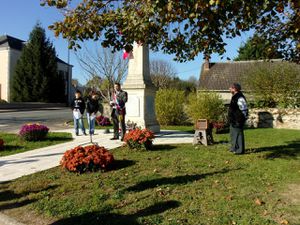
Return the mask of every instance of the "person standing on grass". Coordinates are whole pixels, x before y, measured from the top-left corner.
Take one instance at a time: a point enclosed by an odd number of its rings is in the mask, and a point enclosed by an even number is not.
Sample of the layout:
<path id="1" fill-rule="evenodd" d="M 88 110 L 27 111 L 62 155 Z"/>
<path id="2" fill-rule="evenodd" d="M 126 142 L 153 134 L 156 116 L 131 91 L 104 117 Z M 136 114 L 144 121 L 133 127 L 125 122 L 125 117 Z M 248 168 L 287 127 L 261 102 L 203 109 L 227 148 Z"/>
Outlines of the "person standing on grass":
<path id="1" fill-rule="evenodd" d="M 91 91 L 89 96 L 87 99 L 87 109 L 86 107 L 87 113 L 87 117 L 89 129 L 89 133 L 90 135 L 94 135 L 95 124 L 95 120 L 97 115 L 98 110 L 99 110 L 98 96 L 95 91 Z"/>
<path id="2" fill-rule="evenodd" d="M 230 130 L 231 146 L 230 151 L 234 153 L 235 154 L 242 154 L 245 152 L 244 129 L 244 125 L 248 117 L 248 109 L 246 99 L 242 92 L 241 91 L 241 85 L 237 83 L 234 83 L 230 86 L 229 91 L 231 92 L 232 96 L 228 112 L 228 117 L 230 126 Z"/>
<path id="3" fill-rule="evenodd" d="M 85 102 L 80 91 L 78 90 L 76 90 L 75 94 L 75 98 L 73 99 L 71 103 L 71 107 L 73 114 L 74 123 L 75 133 L 77 137 L 79 134 L 79 126 L 81 129 L 83 134 L 86 135 L 85 129 L 83 121 L 83 116 L 85 109 Z"/>
<path id="4" fill-rule="evenodd" d="M 125 133 L 126 133 L 125 118 L 126 111 L 125 104 L 127 101 L 128 97 L 127 92 L 123 91 L 121 88 L 120 83 L 115 83 L 114 86 L 114 91 L 111 98 L 110 104 L 112 108 L 112 112 L 111 115 L 113 122 L 114 131 L 114 135 L 112 139 L 110 140 L 115 140 L 119 139 L 119 123 L 121 126 L 121 141 L 123 141 Z"/>

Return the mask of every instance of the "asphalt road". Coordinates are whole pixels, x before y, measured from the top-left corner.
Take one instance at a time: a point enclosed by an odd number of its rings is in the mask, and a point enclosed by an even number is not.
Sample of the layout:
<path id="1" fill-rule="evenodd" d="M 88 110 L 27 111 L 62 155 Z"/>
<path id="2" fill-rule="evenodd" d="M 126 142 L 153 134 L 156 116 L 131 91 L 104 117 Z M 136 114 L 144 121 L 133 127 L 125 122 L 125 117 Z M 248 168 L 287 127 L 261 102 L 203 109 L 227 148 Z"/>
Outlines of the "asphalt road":
<path id="1" fill-rule="evenodd" d="M 8 111 L 0 110 L 0 132 L 12 132 L 17 133 L 23 124 L 34 123 L 40 123 L 45 125 L 49 127 L 50 129 L 55 130 L 66 129 L 67 127 L 65 124 L 65 122 L 72 120 L 72 114 L 70 109 L 65 107 L 66 108 L 53 108 L 37 110 L 28 110 Z"/>

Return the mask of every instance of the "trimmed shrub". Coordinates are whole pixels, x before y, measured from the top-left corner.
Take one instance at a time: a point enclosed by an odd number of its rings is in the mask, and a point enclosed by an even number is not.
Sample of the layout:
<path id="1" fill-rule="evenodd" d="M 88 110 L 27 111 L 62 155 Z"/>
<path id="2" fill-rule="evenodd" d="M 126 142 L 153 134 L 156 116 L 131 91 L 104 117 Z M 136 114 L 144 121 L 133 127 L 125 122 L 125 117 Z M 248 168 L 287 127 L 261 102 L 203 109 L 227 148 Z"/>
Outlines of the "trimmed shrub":
<path id="1" fill-rule="evenodd" d="M 45 139 L 47 136 L 49 129 L 47 126 L 38 124 L 27 124 L 22 126 L 19 132 L 20 137 L 25 140 L 28 141 L 39 141 Z"/>
<path id="2" fill-rule="evenodd" d="M 152 143 L 155 137 L 153 132 L 148 129 L 134 129 L 125 134 L 124 141 L 129 148 L 132 149 L 139 149 L 150 150 L 152 147 L 153 143 Z"/>
<path id="3" fill-rule="evenodd" d="M 108 166 L 112 164 L 114 160 L 113 156 L 108 150 L 103 147 L 95 145 L 90 145 L 85 147 L 79 146 L 65 152 L 60 162 L 61 166 L 71 172 L 75 172 L 82 173 L 89 171 L 96 171 L 101 169 L 104 170 L 108 168 Z"/>
<path id="4" fill-rule="evenodd" d="M 173 89 L 162 89 L 158 91 L 157 90 L 155 102 L 156 115 L 158 122 L 162 125 L 177 125 L 181 124 L 184 120 L 185 116 L 184 108 L 185 96 L 183 91 L 181 91 Z"/>
<path id="5" fill-rule="evenodd" d="M 109 118 L 101 115 L 99 116 L 97 116 L 96 119 L 96 123 L 100 126 L 110 126 L 111 124 L 111 122 Z"/>
<path id="6" fill-rule="evenodd" d="M 188 114 L 194 122 L 199 119 L 206 119 L 210 122 L 218 121 L 222 116 L 225 110 L 225 108 L 222 100 L 219 94 L 218 94 L 211 92 L 200 92 L 196 93 L 192 93 L 189 95 L 187 107 L 187 112 Z"/>

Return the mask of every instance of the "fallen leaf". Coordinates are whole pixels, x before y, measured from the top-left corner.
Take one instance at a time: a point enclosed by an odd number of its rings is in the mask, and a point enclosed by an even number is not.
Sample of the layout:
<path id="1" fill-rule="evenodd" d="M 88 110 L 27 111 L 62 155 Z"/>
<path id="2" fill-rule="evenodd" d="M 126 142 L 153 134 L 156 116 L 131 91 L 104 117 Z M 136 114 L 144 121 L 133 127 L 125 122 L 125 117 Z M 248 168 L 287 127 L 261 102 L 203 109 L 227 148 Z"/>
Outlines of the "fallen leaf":
<path id="1" fill-rule="evenodd" d="M 230 195 L 226 197 L 226 200 L 230 200 L 229 201 L 233 200 L 233 196 Z"/>
<path id="2" fill-rule="evenodd" d="M 266 203 L 261 200 L 257 198 L 255 201 L 255 204 L 260 206 L 265 204 Z"/>
<path id="3" fill-rule="evenodd" d="M 266 210 L 264 210 L 263 214 L 264 216 L 268 215 L 268 211 Z"/>
<path id="4" fill-rule="evenodd" d="M 280 223 L 285 225 L 290 223 L 288 221 L 284 219 L 284 221 L 283 219 Z"/>

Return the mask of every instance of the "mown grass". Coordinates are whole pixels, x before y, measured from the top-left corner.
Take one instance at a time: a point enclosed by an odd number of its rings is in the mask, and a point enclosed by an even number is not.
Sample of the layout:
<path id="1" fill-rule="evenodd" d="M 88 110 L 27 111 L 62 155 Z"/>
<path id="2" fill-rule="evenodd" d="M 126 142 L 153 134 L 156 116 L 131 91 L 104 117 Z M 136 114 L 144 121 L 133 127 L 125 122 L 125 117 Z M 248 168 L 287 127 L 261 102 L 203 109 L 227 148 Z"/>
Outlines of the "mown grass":
<path id="1" fill-rule="evenodd" d="M 192 133 L 194 133 L 194 126 L 192 125 L 188 126 L 182 125 L 175 126 L 177 125 L 164 125 L 166 126 L 161 126 L 160 129 L 163 130 L 175 130 L 187 132 Z"/>
<path id="2" fill-rule="evenodd" d="M 233 155 L 228 150 L 228 134 L 215 135 L 216 144 L 208 147 L 202 146 L 195 147 L 189 144 L 179 145 L 157 145 L 153 151 L 134 151 L 123 148 L 119 148 L 112 151 L 117 161 L 113 171 L 90 173 L 80 175 L 63 171 L 59 167 L 35 174 L 23 177 L 14 181 L 0 184 L 0 209 L 9 215 L 13 215 L 30 224 L 50 224 L 54 225 L 85 224 L 93 225 L 104 224 L 126 224 L 130 225 L 141 224 L 205 224 L 214 225 L 233 224 L 252 225 L 279 224 L 284 221 L 293 224 L 300 224 L 296 215 L 300 213 L 300 207 L 292 204 L 286 196 L 285 191 L 290 184 L 300 186 L 300 132 L 294 130 L 253 129 L 245 131 L 247 154 L 243 155 Z M 23 215 L 34 215 L 34 219 L 29 216 Z"/>
<path id="3" fill-rule="evenodd" d="M 49 132 L 46 139 L 41 141 L 31 142 L 23 140 L 16 134 L 4 133 L 0 132 L 0 138 L 4 140 L 5 144 L 4 145 L 4 149 L 0 151 L 0 156 L 3 156 L 10 155 L 23 152 L 40 148 L 48 146 L 66 142 L 72 140 L 72 136 L 70 133 L 62 132 Z"/>

